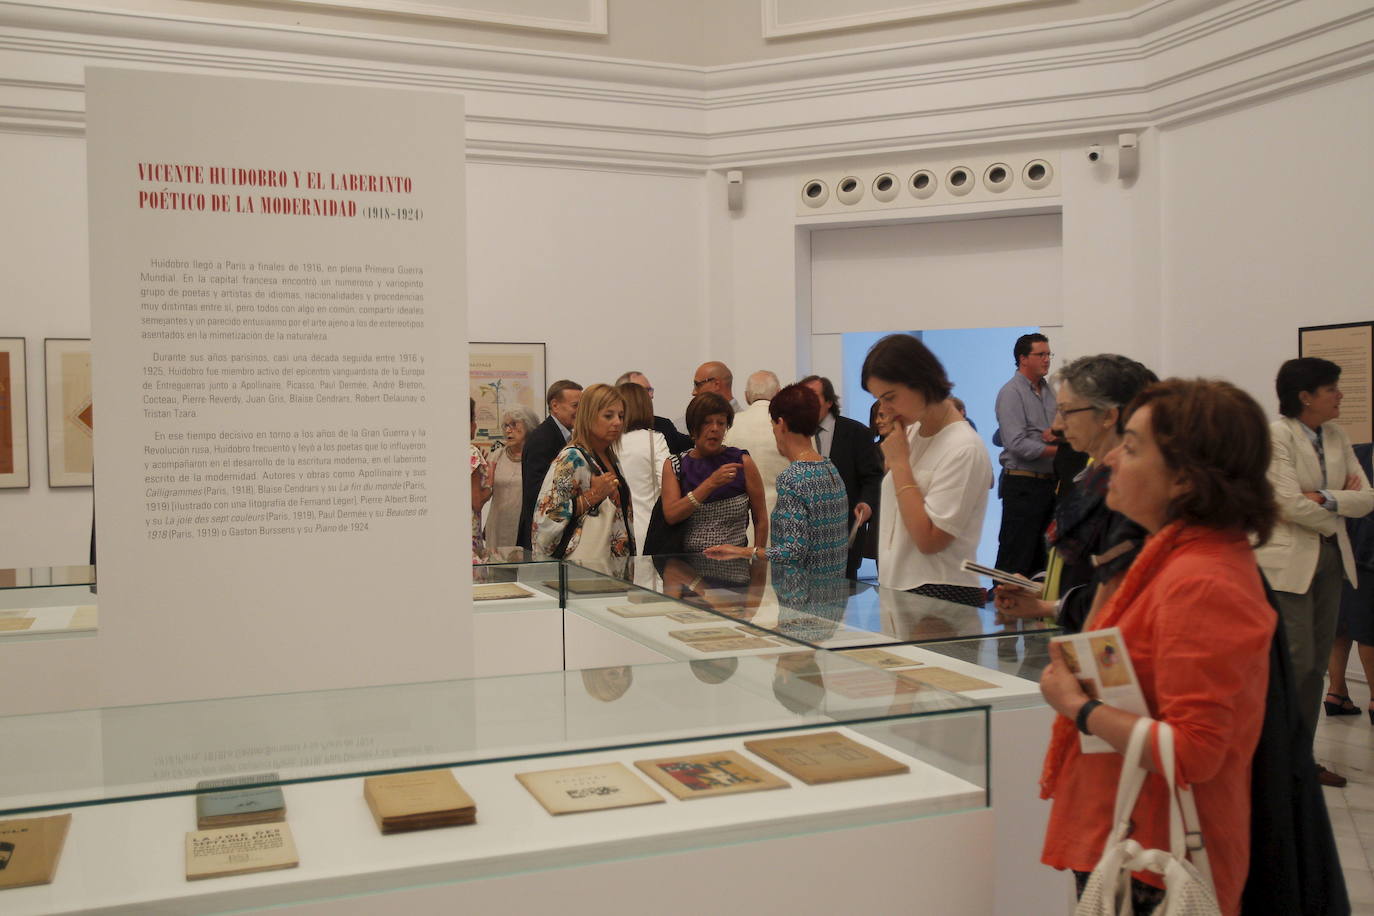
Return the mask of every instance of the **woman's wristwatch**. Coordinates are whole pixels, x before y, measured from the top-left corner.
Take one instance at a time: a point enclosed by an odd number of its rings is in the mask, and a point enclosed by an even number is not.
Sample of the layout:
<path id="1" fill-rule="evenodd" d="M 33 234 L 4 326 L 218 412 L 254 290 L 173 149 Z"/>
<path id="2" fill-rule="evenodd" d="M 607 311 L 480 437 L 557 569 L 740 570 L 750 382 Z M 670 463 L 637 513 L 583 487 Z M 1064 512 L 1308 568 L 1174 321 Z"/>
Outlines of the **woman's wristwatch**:
<path id="1" fill-rule="evenodd" d="M 1104 705 L 1099 699 L 1088 699 L 1080 708 L 1076 716 L 1076 725 L 1078 730 L 1085 735 L 1092 735 L 1087 726 L 1088 719 L 1093 710 L 1100 706 Z"/>

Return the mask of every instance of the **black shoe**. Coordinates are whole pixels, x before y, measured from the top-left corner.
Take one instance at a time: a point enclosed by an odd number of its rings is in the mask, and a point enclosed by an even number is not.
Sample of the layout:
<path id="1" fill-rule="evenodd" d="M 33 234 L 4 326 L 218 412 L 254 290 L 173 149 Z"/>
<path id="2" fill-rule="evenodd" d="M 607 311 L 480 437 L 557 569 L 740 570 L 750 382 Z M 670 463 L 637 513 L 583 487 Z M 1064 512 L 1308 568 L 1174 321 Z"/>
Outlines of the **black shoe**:
<path id="1" fill-rule="evenodd" d="M 1334 698 L 1339 702 L 1333 702 L 1329 699 L 1324 700 L 1323 704 L 1326 716 L 1337 716 L 1358 715 L 1360 711 L 1349 696 L 1328 692 L 1326 698 Z M 1371 711 L 1371 716 L 1374 717 L 1374 711 Z"/>
<path id="2" fill-rule="evenodd" d="M 1347 778 L 1339 775 L 1318 764 L 1317 767 L 1317 776 L 1320 784 L 1327 787 L 1342 788 L 1346 786 L 1348 782 Z"/>

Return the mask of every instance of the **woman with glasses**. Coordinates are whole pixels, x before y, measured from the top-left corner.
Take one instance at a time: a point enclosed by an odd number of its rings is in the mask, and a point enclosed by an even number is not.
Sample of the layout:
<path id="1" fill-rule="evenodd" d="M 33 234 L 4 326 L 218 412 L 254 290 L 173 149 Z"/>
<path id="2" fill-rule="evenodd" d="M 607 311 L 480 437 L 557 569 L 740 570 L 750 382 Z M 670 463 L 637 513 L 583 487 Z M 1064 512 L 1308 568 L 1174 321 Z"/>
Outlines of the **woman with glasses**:
<path id="1" fill-rule="evenodd" d="M 1113 353 L 1079 358 L 1062 369 L 1057 376 L 1055 428 L 1061 430 L 1073 449 L 1089 454 L 1090 464 L 1061 495 L 1046 538 L 1063 561 L 1058 601 L 1045 601 L 1030 592 L 1006 586 L 997 588 L 996 607 L 1004 615 L 1025 618 L 1057 617 L 1059 624 L 1071 632 L 1080 631 L 1099 589 L 1105 599 L 1138 552 L 1146 534 L 1140 526 L 1108 507 L 1105 500 L 1112 472 L 1103 459 L 1120 444 L 1125 429 L 1123 410 L 1146 386 L 1158 380 L 1155 374 L 1138 362 Z"/>
<path id="2" fill-rule="evenodd" d="M 485 542 L 487 550 L 516 547 L 522 496 L 522 460 L 526 437 L 540 424 L 531 410 L 525 407 L 516 407 L 504 411 L 501 417 L 504 442 L 493 454 L 490 461 L 492 489 L 485 529 Z"/>

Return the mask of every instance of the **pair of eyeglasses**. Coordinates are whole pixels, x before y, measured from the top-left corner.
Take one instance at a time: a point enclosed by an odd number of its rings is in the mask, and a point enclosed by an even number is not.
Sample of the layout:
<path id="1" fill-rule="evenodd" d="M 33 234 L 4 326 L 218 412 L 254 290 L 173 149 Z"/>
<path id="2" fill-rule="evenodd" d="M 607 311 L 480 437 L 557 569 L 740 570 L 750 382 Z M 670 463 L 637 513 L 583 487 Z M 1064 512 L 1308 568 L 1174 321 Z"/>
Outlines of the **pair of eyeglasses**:
<path id="1" fill-rule="evenodd" d="M 1044 353 L 1032 353 L 1027 355 L 1037 358 L 1044 358 L 1048 359 L 1053 358 L 1054 354 L 1051 352 Z"/>
<path id="2" fill-rule="evenodd" d="M 693 381 L 693 390 L 697 389 L 705 385 L 718 380 L 718 377 L 709 377 L 706 379 Z"/>
<path id="3" fill-rule="evenodd" d="M 1094 410 L 1097 409 L 1092 406 L 1079 407 L 1066 410 L 1061 407 L 1057 406 L 1055 411 L 1056 415 L 1067 418 L 1066 417 L 1075 413 Z"/>

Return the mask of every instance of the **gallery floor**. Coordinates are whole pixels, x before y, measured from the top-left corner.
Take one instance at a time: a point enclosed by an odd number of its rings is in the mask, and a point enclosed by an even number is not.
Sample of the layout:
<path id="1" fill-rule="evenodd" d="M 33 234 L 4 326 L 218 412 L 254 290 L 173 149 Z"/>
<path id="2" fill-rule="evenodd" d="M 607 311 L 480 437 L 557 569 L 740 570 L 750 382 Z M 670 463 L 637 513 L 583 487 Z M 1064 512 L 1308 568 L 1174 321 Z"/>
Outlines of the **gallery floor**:
<path id="1" fill-rule="evenodd" d="M 1315 748 L 1318 761 L 1349 779 L 1348 785 L 1342 789 L 1324 789 L 1345 877 L 1355 916 L 1374 916 L 1374 730 L 1366 715 L 1333 718 L 1323 716 L 1318 728 Z M 1363 702 L 1361 685 L 1353 684 L 1356 703 Z"/>

